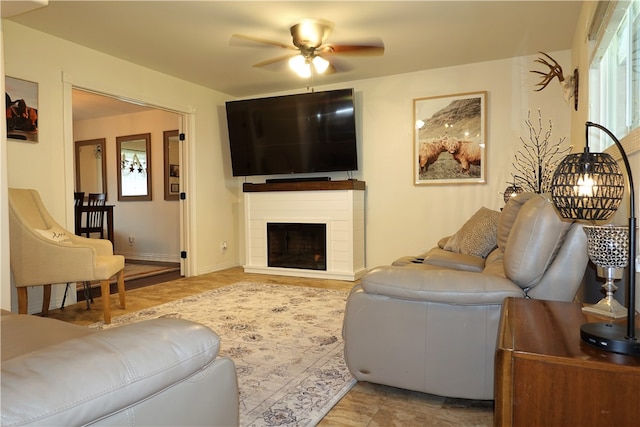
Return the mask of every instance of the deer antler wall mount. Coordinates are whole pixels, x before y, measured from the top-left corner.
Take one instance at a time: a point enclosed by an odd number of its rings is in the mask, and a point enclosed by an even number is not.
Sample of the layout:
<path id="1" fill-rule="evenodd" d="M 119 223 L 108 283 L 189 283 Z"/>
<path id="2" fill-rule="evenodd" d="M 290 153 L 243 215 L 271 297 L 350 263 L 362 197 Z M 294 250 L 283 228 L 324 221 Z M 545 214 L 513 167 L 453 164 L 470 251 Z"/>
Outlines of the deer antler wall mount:
<path id="1" fill-rule="evenodd" d="M 578 83 L 579 75 L 577 67 L 574 71 L 573 75 L 568 76 L 564 76 L 562 68 L 557 61 L 547 54 L 543 52 L 538 52 L 549 59 L 541 57 L 533 61 L 547 66 L 550 70 L 547 72 L 532 70 L 530 72 L 544 76 L 540 83 L 537 83 L 536 86 L 541 86 L 535 91 L 541 91 L 556 77 L 557 77 L 563 91 L 564 99 L 568 104 L 573 97 L 575 111 L 577 111 L 578 107 Z"/>

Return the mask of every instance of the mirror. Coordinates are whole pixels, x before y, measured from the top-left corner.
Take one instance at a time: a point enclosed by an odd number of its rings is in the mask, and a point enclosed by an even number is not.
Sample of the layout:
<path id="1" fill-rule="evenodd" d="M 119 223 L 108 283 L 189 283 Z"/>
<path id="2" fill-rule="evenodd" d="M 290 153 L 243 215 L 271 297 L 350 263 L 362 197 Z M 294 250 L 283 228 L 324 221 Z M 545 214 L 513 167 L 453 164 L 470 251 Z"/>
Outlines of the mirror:
<path id="1" fill-rule="evenodd" d="M 76 192 L 84 192 L 85 194 L 94 193 L 107 193 L 106 166 L 106 141 L 103 137 L 102 139 L 79 141 L 75 141 L 75 164 Z"/>
<path id="2" fill-rule="evenodd" d="M 151 141 L 150 133 L 116 137 L 116 148 L 118 155 L 117 178 L 118 176 L 118 201 L 148 201 L 152 200 L 151 186 Z"/>
<path id="3" fill-rule="evenodd" d="M 179 138 L 178 130 L 163 131 L 164 143 L 164 199 L 168 201 L 171 200 L 179 200 L 179 195 L 180 189 L 179 185 L 180 167 Z"/>

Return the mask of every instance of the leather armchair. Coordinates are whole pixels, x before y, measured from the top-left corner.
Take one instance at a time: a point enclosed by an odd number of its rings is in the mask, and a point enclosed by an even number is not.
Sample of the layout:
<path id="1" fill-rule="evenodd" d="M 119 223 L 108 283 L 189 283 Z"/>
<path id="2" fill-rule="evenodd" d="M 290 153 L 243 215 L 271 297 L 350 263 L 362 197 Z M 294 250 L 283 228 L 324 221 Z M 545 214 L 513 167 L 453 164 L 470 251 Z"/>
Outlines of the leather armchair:
<path id="1" fill-rule="evenodd" d="M 355 379 L 444 396 L 474 399 L 494 399 L 494 358 L 499 320 L 503 299 L 509 297 L 572 301 L 583 278 L 588 263 L 586 236 L 579 224 L 564 221 L 557 214 L 552 204 L 545 196 L 529 193 L 511 199 L 499 215 L 496 238 L 497 247 L 485 258 L 448 251 L 439 246 L 417 257 L 403 257 L 389 266 L 376 267 L 364 275 L 360 284 L 355 286 L 348 297 L 343 327 L 346 362 Z"/>
<path id="2" fill-rule="evenodd" d="M 18 303 L 19 313 L 27 313 L 28 303 L 27 286 L 44 286 L 42 313 L 46 315 L 48 311 L 52 284 L 92 281 L 100 281 L 103 300 L 103 308 L 105 323 L 111 322 L 110 294 L 110 278 L 117 276 L 120 307 L 125 308 L 124 260 L 123 255 L 114 255 L 112 243 L 108 240 L 84 238 L 67 231 L 54 220 L 47 210 L 36 190 L 29 189 L 9 188 L 10 249 L 10 263 L 15 285 L 18 291 Z"/>

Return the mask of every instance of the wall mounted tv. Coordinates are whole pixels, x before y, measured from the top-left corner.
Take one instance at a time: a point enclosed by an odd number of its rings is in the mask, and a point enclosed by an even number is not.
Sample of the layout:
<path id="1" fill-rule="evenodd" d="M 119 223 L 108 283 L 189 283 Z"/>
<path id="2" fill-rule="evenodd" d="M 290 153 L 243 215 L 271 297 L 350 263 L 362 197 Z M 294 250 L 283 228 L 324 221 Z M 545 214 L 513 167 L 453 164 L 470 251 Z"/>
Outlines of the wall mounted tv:
<path id="1" fill-rule="evenodd" d="M 357 170 L 357 156 L 354 96 L 353 89 L 336 90 L 226 102 L 226 108 L 233 176 L 271 175 L 320 172 L 350 171 Z"/>

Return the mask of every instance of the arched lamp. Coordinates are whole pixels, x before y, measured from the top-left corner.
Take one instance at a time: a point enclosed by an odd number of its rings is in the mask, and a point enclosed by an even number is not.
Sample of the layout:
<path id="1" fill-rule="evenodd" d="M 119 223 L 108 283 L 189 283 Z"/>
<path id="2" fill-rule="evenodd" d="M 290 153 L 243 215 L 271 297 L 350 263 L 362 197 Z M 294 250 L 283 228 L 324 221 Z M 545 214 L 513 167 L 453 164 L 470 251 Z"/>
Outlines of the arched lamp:
<path id="1" fill-rule="evenodd" d="M 617 163 L 610 155 L 603 153 L 589 153 L 589 128 L 594 127 L 603 131 L 614 141 L 620 152 L 627 172 L 629 188 L 630 208 L 628 232 L 629 239 L 627 263 L 627 294 L 629 299 L 626 326 L 609 322 L 599 323 L 586 323 L 581 326 L 581 339 L 591 345 L 607 351 L 636 356 L 640 355 L 639 331 L 635 328 L 635 278 L 636 226 L 633 178 L 627 155 L 618 139 L 604 126 L 590 122 L 586 122 L 585 148 L 583 153 L 570 154 L 561 162 L 554 173 L 551 186 L 551 194 L 553 202 L 561 216 L 568 219 L 597 221 L 609 219 L 618 208 L 624 192 L 624 180 Z"/>

